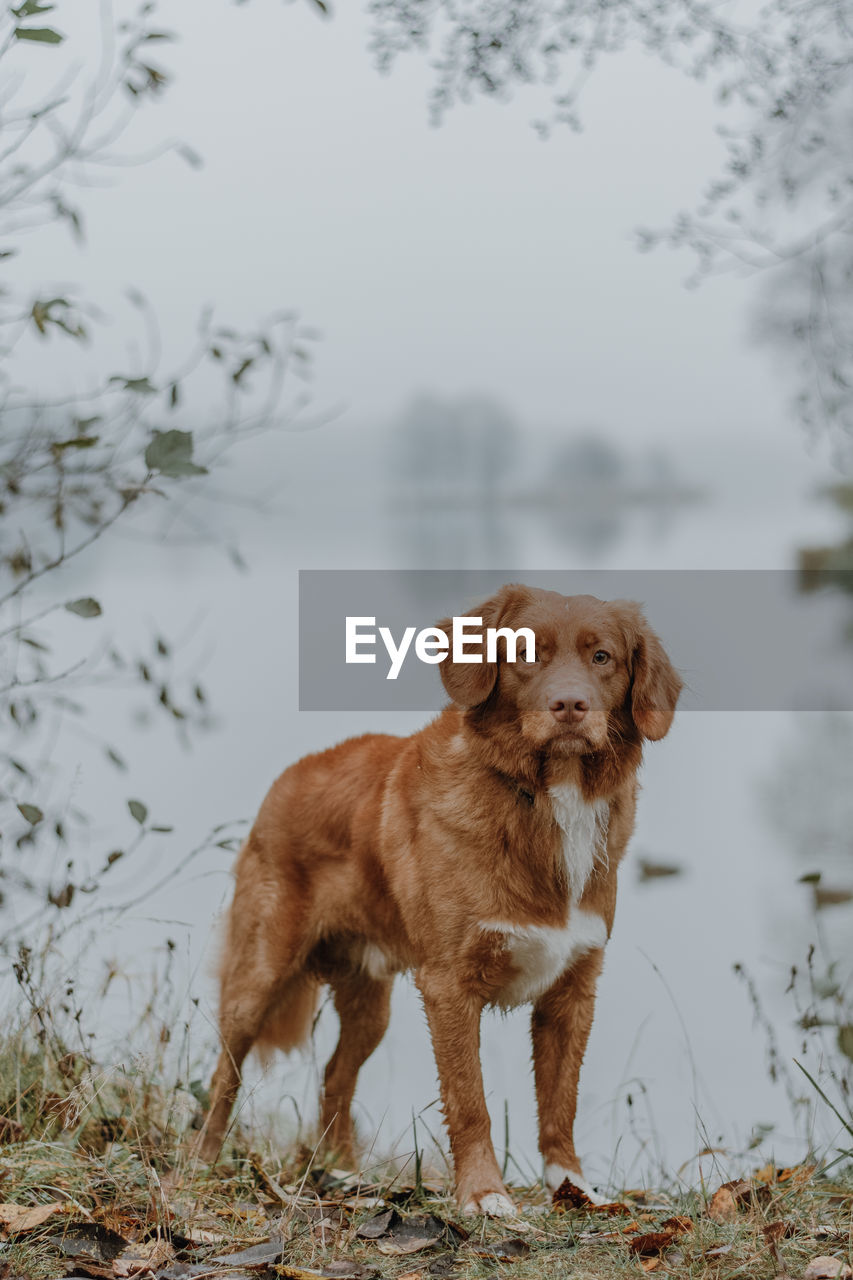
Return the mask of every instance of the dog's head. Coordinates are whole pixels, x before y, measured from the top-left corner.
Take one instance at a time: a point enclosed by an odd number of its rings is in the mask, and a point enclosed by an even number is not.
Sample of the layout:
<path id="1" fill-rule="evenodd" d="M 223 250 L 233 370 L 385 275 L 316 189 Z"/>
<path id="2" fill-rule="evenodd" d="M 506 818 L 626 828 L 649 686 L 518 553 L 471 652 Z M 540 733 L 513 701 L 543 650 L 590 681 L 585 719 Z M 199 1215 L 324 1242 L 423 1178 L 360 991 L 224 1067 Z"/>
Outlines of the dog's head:
<path id="1" fill-rule="evenodd" d="M 565 754 L 586 754 L 604 749 L 612 739 L 633 726 L 644 739 L 659 740 L 669 731 L 682 685 L 659 640 L 646 621 L 639 605 L 630 601 L 605 602 L 591 596 L 570 596 L 509 584 L 466 616 L 483 618 L 483 629 L 531 629 L 535 636 L 535 661 L 526 662 L 524 641 L 518 644 L 515 661 L 507 661 L 507 636 L 497 635 L 496 660 L 488 663 L 484 647 L 480 648 L 482 663 L 457 663 L 450 655 L 439 665 L 444 686 L 452 701 L 467 709 L 477 708 L 490 718 L 514 723 L 531 748 Z M 437 625 L 450 634 L 453 627 L 448 618 Z M 477 655 L 479 646 L 468 643 L 466 653 Z"/>

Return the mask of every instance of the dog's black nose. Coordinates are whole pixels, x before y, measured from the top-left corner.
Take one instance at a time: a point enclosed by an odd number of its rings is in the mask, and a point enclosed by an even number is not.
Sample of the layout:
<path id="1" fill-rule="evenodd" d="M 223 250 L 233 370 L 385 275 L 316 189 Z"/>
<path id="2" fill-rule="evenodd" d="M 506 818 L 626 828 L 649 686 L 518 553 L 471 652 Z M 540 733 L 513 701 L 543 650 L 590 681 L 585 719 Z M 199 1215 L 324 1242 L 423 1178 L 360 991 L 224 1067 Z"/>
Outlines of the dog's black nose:
<path id="1" fill-rule="evenodd" d="M 589 703 L 586 699 L 570 695 L 552 699 L 548 706 L 555 720 L 559 722 L 572 722 L 577 723 L 583 720 L 589 710 Z"/>

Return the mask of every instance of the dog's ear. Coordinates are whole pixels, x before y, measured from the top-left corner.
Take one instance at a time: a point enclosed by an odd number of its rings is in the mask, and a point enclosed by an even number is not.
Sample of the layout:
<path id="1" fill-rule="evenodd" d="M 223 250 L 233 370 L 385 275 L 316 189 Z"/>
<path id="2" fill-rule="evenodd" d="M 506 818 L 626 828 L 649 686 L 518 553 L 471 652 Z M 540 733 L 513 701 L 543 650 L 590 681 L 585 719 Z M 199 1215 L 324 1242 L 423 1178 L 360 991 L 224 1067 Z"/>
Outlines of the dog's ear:
<path id="1" fill-rule="evenodd" d="M 659 638 L 648 624 L 639 606 L 633 602 L 619 602 L 632 650 L 631 666 L 632 676 L 630 698 L 632 719 L 644 738 L 653 741 L 661 740 L 670 729 L 683 682 L 670 661 Z"/>
<path id="2" fill-rule="evenodd" d="M 485 630 L 501 626 L 511 609 L 529 598 L 529 591 L 521 585 L 508 584 L 480 605 L 467 611 L 462 617 L 482 618 L 482 641 L 466 640 L 465 653 L 471 656 L 480 656 L 481 662 L 454 663 L 451 651 L 438 666 L 446 694 L 461 707 L 470 708 L 483 704 L 492 693 L 498 680 L 498 662 L 487 663 L 485 659 Z M 452 640 L 452 618 L 446 618 L 435 624 Z"/>

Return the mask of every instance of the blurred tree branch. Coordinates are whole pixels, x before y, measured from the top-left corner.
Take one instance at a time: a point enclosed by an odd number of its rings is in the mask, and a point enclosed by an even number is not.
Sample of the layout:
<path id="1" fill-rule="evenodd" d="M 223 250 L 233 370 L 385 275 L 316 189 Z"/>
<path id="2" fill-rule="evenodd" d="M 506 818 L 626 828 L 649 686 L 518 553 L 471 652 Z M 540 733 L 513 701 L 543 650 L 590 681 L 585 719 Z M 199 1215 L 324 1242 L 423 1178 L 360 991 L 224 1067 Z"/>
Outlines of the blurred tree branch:
<path id="1" fill-rule="evenodd" d="M 458 102 L 480 97 L 504 100 L 522 85 L 541 89 L 549 105 L 537 127 L 544 137 L 556 123 L 579 129 L 582 88 L 602 58 L 634 45 L 697 79 L 712 79 L 718 99 L 735 118 L 732 127 L 719 127 L 728 152 L 723 170 L 707 187 L 695 210 L 677 215 L 669 227 L 638 232 L 639 246 L 647 250 L 663 243 L 692 251 L 696 264 L 692 282 L 718 270 L 765 271 L 768 276 L 758 319 L 759 334 L 781 349 L 798 376 L 797 411 L 809 430 L 829 429 L 848 450 L 853 432 L 853 0 L 771 0 L 736 21 L 731 7 L 689 0 L 421 0 L 368 0 L 373 50 L 380 68 L 387 71 L 402 54 L 413 52 L 430 58 L 433 71 L 430 111 L 437 122 Z"/>
<path id="2" fill-rule="evenodd" d="M 59 733 L 76 730 L 85 747 L 104 754 L 118 772 L 127 769 L 122 752 L 85 731 L 90 691 L 104 685 L 145 691 L 150 705 L 183 735 L 210 723 L 206 692 L 194 677 L 175 684 L 172 643 L 160 636 L 143 656 L 122 654 L 99 632 L 101 605 L 92 595 L 69 600 L 63 571 L 121 523 L 174 498 L 175 489 L 201 498 L 224 454 L 255 434 L 287 423 L 305 402 L 312 336 L 291 312 L 278 312 L 247 332 L 231 329 L 204 312 L 184 354 L 173 366 L 163 359 L 157 318 L 141 292 L 128 294 L 143 331 L 143 355 L 85 388 L 64 390 L 57 344 L 93 344 L 100 330 L 100 310 L 88 300 L 36 285 L 23 288 L 0 284 L 0 726 L 0 819 L 8 848 L 46 854 L 23 868 L 0 856 L 0 879 L 60 911 L 68 907 L 77 891 L 92 892 L 119 857 L 117 850 L 93 876 L 75 864 L 88 818 L 73 807 L 54 760 Z M 165 92 L 170 76 L 153 55 L 173 37 L 157 24 L 154 5 L 146 2 L 129 22 L 102 21 L 101 49 L 75 51 L 79 62 L 65 61 L 51 82 L 46 64 L 66 42 L 55 4 L 28 0 L 0 11 L 0 270 L 47 226 L 63 224 L 78 245 L 85 236 L 84 212 L 74 194 L 102 174 L 176 150 L 195 166 L 199 158 L 183 143 L 167 143 L 140 156 L 121 150 L 135 113 Z M 95 635 L 84 659 L 69 662 L 54 641 L 58 622 L 70 613 Z M 140 826 L 135 843 L 154 831 L 142 802 L 130 801 L 130 818 Z M 39 385 L 23 374 L 19 357 L 26 348 L 38 350 Z M 218 375 L 220 390 L 210 411 L 210 371 Z"/>

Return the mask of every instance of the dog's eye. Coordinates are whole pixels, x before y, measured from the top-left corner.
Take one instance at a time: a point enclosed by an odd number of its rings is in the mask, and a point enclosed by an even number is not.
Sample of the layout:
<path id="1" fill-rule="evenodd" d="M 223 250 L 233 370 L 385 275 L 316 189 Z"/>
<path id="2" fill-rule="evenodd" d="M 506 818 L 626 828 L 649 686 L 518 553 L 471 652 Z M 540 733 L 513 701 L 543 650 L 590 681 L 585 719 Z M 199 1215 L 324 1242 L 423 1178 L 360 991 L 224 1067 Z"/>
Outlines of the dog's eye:
<path id="1" fill-rule="evenodd" d="M 595 665 L 603 665 L 610 660 L 610 654 L 603 650 L 599 650 L 594 653 L 592 660 Z"/>

